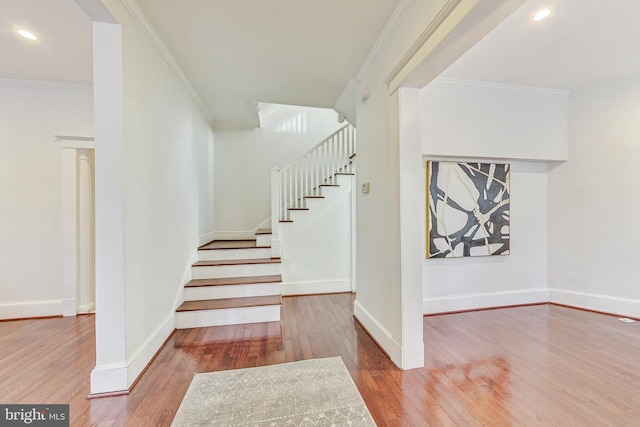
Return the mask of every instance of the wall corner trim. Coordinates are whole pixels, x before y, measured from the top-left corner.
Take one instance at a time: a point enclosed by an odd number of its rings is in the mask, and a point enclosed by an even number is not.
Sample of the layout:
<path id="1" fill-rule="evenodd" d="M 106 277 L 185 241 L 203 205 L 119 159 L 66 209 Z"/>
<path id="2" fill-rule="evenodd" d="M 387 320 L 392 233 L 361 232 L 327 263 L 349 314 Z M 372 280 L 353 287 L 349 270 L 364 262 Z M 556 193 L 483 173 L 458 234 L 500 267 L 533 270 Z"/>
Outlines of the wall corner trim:
<path id="1" fill-rule="evenodd" d="M 209 120 L 212 126 L 215 122 L 215 119 L 207 106 L 204 102 L 183 70 L 157 31 L 145 15 L 135 0 L 120 0 L 121 3 L 148 39 L 190 96 Z"/>

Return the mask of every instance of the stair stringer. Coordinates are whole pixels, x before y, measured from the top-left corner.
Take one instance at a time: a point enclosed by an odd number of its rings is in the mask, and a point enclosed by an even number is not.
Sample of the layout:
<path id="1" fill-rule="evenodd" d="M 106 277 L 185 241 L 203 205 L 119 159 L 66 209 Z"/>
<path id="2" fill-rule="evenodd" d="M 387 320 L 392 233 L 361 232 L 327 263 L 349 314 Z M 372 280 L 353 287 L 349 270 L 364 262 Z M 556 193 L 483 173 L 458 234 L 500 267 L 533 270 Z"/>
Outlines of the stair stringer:
<path id="1" fill-rule="evenodd" d="M 292 222 L 279 222 L 279 233 L 282 261 L 281 267 L 283 295 L 299 295 L 344 292 L 354 291 L 353 268 L 353 257 L 354 253 L 353 237 L 355 233 L 353 214 L 355 210 L 354 196 L 355 175 L 336 175 L 338 186 L 322 187 L 323 198 L 306 199 L 306 206 L 309 210 L 291 212 Z"/>

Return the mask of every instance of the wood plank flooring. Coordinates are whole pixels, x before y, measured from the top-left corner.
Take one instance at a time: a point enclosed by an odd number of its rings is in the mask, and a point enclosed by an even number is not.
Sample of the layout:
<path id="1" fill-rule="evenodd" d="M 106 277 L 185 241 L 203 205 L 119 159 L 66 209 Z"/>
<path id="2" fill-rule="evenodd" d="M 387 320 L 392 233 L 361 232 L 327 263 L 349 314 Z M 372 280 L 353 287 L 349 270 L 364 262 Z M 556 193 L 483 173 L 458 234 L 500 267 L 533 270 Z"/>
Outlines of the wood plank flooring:
<path id="1" fill-rule="evenodd" d="M 640 426 L 640 323 L 622 323 L 614 317 L 549 305 L 523 307 L 424 317 L 425 368 L 401 372 L 393 365 L 352 317 L 352 296 L 348 294 L 283 298 L 281 325 L 277 323 L 217 327 L 176 331 L 129 395 L 87 400 L 89 374 L 94 365 L 93 316 L 0 322 L 0 403 L 70 403 L 72 426 L 169 426 L 194 373 L 265 365 L 318 357 L 342 356 L 378 426 Z"/>

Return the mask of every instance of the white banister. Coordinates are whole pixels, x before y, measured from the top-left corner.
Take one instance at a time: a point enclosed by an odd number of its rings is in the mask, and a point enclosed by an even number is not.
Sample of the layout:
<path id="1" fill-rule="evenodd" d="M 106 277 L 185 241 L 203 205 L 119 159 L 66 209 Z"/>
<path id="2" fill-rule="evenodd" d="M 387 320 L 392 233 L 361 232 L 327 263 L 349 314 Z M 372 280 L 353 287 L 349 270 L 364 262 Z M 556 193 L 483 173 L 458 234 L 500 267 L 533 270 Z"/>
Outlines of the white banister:
<path id="1" fill-rule="evenodd" d="M 355 128 L 349 124 L 347 124 L 302 155 L 294 162 L 283 169 L 273 168 L 271 172 L 271 207 L 272 241 L 278 248 L 272 250 L 273 256 L 279 256 L 279 248 L 278 223 L 291 221 L 290 208 L 305 208 L 305 196 L 320 196 L 320 186 L 324 184 L 332 184 L 336 182 L 335 175 L 339 173 L 354 173 L 352 159 L 356 149 L 356 137 Z"/>
<path id="2" fill-rule="evenodd" d="M 280 170 L 276 167 L 271 169 L 271 212 L 278 212 L 280 204 L 279 177 Z M 279 225 L 279 220 L 278 216 L 272 214 L 271 220 L 272 242 L 271 247 L 272 257 L 276 258 L 280 258 L 280 248 Z"/>

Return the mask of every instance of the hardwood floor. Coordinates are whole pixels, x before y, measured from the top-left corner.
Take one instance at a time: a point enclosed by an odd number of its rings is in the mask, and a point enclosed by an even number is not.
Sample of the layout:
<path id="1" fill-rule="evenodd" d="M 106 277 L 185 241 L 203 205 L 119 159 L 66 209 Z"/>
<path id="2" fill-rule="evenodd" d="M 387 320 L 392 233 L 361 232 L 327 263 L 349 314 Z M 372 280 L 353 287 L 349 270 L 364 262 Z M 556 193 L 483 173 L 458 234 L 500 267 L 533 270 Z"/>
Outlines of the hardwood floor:
<path id="1" fill-rule="evenodd" d="M 87 400 L 89 374 L 94 364 L 93 316 L 0 322 L 0 403 L 70 403 L 72 426 L 168 426 L 195 372 L 242 368 L 319 357 L 342 356 L 378 426 L 640 426 L 640 323 L 622 323 L 614 317 L 549 305 L 532 306 L 424 317 L 425 368 L 402 372 L 393 365 L 352 317 L 352 298 L 350 294 L 333 295 L 282 298 L 282 331 L 278 323 L 218 327 L 176 331 L 129 395 Z"/>

